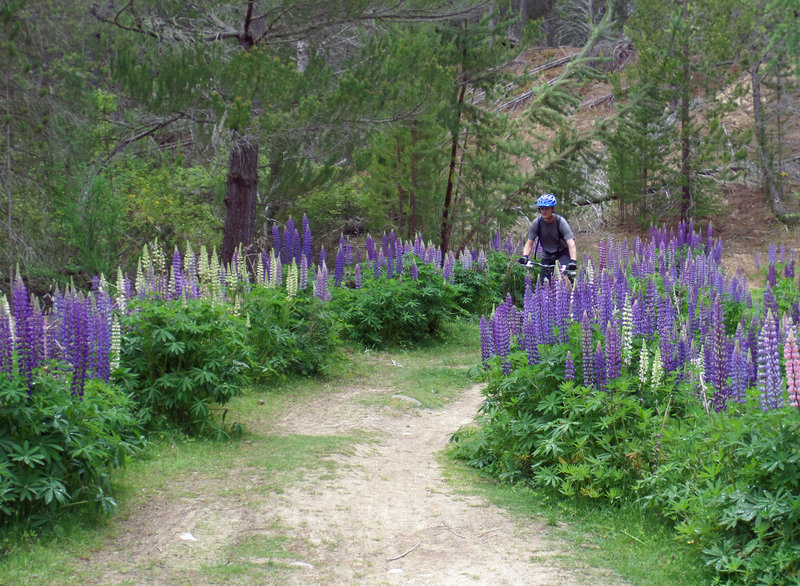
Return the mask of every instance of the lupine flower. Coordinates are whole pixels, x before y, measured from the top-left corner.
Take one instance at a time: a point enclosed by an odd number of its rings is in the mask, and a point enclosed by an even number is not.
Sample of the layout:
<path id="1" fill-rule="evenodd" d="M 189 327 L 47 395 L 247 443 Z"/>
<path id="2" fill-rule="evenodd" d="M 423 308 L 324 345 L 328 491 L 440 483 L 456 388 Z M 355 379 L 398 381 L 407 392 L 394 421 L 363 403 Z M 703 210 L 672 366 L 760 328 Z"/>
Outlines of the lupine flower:
<path id="1" fill-rule="evenodd" d="M 538 363 L 539 359 L 538 346 L 538 342 L 536 332 L 536 323 L 531 313 L 524 313 L 525 318 L 524 327 L 524 346 L 527 352 L 528 364 L 531 365 Z"/>
<path id="2" fill-rule="evenodd" d="M 345 253 L 342 247 L 340 246 L 337 252 L 335 261 L 334 282 L 334 287 L 339 287 L 341 286 L 344 274 L 345 258 Z"/>
<path id="3" fill-rule="evenodd" d="M 796 340 L 794 334 L 794 330 L 792 327 L 789 331 L 784 348 L 784 355 L 788 394 L 789 396 L 790 405 L 800 410 L 800 357 Z"/>
<path id="4" fill-rule="evenodd" d="M 776 252 L 777 254 L 777 249 L 775 244 L 770 244 L 768 248 L 768 255 L 769 263 L 773 264 L 777 261 Z"/>
<path id="5" fill-rule="evenodd" d="M 330 301 L 332 297 L 328 288 L 328 270 L 323 260 L 317 273 L 314 294 L 314 296 L 324 301 Z"/>
<path id="6" fill-rule="evenodd" d="M 626 297 L 624 303 L 622 311 L 621 343 L 622 361 L 626 366 L 630 366 L 632 354 L 633 330 L 633 317 L 632 310 L 629 298 Z"/>
<path id="7" fill-rule="evenodd" d="M 768 309 L 758 340 L 757 373 L 757 382 L 760 393 L 762 409 L 764 412 L 781 407 L 781 379 L 779 365 L 779 357 L 777 325 L 771 311 Z"/>
<path id="8" fill-rule="evenodd" d="M 493 345 L 492 341 L 493 337 L 489 329 L 489 324 L 484 314 L 481 318 L 479 327 L 480 331 L 481 345 L 481 357 L 484 368 L 488 368 L 488 362 L 493 354 Z"/>
<path id="9" fill-rule="evenodd" d="M 565 363 L 565 380 L 574 380 L 575 376 L 574 371 L 574 366 L 573 359 L 571 351 L 567 351 Z"/>
<path id="10" fill-rule="evenodd" d="M 308 283 L 308 258 L 304 253 L 300 260 L 300 266 L 299 281 L 298 285 L 300 290 L 306 290 Z"/>
<path id="11" fill-rule="evenodd" d="M 587 312 L 584 312 L 582 322 L 582 343 L 581 348 L 582 352 L 583 374 L 583 385 L 586 387 L 592 387 L 595 381 L 595 374 L 593 366 L 592 345 L 592 329 L 590 320 Z"/>
<path id="12" fill-rule="evenodd" d="M 7 373 L 10 379 L 13 373 L 14 328 L 13 325 L 13 320 L 8 302 L 5 296 L 0 294 L 0 371 Z"/>
<path id="13" fill-rule="evenodd" d="M 615 379 L 621 375 L 621 348 L 620 333 L 616 321 L 612 317 L 612 320 L 606 324 L 605 330 L 606 348 L 605 362 L 606 372 L 606 380 L 609 382 Z"/>
<path id="14" fill-rule="evenodd" d="M 662 382 L 664 373 L 664 369 L 661 357 L 661 351 L 659 347 L 657 347 L 654 354 L 653 359 L 651 374 L 651 378 L 652 384 L 654 388 L 659 386 Z"/>
<path id="15" fill-rule="evenodd" d="M 508 309 L 505 303 L 500 304 L 495 312 L 492 322 L 493 344 L 495 353 L 501 357 L 501 370 L 504 375 L 510 374 L 511 369 L 511 364 L 509 359 L 511 334 L 511 329 L 507 313 Z"/>
<path id="16" fill-rule="evenodd" d="M 411 270 L 411 276 L 414 281 L 418 280 L 419 270 L 415 259 L 413 259 L 412 262 L 410 272 Z"/>
<path id="17" fill-rule="evenodd" d="M 287 270 L 286 283 L 286 290 L 287 298 L 295 297 L 297 294 L 299 283 L 299 272 L 296 264 L 293 259 Z"/>
<path id="18" fill-rule="evenodd" d="M 362 289 L 362 272 L 360 264 L 356 264 L 354 270 L 355 289 Z"/>
<path id="19" fill-rule="evenodd" d="M 770 262 L 769 266 L 766 280 L 770 287 L 775 287 L 777 283 L 776 267 L 774 262 Z"/>
<path id="20" fill-rule="evenodd" d="M 598 340 L 594 354 L 595 387 L 599 390 L 606 390 L 607 385 L 610 381 L 607 379 L 605 354 L 600 341 Z"/>
<path id="21" fill-rule="evenodd" d="M 120 365 L 121 349 L 121 329 L 118 317 L 114 314 L 111 329 L 111 347 L 109 365 L 112 371 L 118 369 Z"/>

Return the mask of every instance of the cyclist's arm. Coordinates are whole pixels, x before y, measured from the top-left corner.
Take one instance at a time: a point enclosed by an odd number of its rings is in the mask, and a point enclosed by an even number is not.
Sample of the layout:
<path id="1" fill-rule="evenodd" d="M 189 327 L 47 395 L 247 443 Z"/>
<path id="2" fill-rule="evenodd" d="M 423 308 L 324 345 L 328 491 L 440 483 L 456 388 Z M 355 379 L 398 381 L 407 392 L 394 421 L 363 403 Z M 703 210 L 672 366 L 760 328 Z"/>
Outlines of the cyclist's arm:
<path id="1" fill-rule="evenodd" d="M 533 248 L 534 241 L 530 239 L 528 239 L 525 243 L 524 247 L 523 248 L 523 256 L 530 256 L 531 252 Z"/>
<path id="2" fill-rule="evenodd" d="M 577 261 L 577 253 L 576 244 L 574 238 L 571 238 L 566 241 L 568 247 L 570 259 Z"/>

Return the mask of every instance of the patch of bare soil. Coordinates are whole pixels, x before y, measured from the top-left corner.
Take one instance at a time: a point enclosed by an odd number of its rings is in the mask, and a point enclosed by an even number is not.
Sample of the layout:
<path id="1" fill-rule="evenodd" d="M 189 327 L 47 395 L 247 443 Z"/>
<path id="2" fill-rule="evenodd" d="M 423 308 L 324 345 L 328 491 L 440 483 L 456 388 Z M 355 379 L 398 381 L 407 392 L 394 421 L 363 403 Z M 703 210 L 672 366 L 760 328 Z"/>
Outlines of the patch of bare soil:
<path id="1" fill-rule="evenodd" d="M 277 494 L 250 500 L 220 498 L 220 483 L 252 482 L 253 495 L 260 494 L 255 477 L 248 479 L 247 470 L 233 470 L 225 481 L 196 475 L 169 489 L 168 494 L 147 499 L 128 519 L 121 520 L 119 534 L 84 563 L 101 572 L 100 583 L 157 584 L 249 583 L 231 574 L 218 582 L 197 571 L 201 564 L 224 564 L 228 547 L 256 538 L 283 540 L 284 552 L 276 557 L 260 551 L 244 562 L 277 568 L 268 582 L 288 584 L 564 584 L 617 584 L 621 582 L 607 571 L 585 567 L 570 557 L 570 546 L 547 537 L 550 527 L 533 518 L 514 522 L 506 512 L 476 496 L 460 494 L 445 479 L 436 457 L 455 430 L 472 421 L 482 400 L 481 387 L 473 386 L 457 401 L 439 410 L 424 409 L 411 404 L 393 408 L 370 406 L 363 399 L 387 389 L 351 389 L 289 403 L 284 415 L 269 433 L 325 436 L 364 431 L 376 440 L 359 443 L 349 452 L 335 455 L 335 470 L 310 471 L 302 481 Z"/>

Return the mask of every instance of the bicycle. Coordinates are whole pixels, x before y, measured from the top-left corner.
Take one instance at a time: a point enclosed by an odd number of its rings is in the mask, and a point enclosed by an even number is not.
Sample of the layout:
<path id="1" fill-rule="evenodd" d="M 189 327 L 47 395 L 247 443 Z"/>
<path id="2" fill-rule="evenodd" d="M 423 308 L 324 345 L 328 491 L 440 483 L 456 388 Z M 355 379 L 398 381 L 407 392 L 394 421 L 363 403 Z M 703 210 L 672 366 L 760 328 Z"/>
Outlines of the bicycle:
<path id="1" fill-rule="evenodd" d="M 529 259 L 524 266 L 529 269 L 535 268 L 539 268 L 539 276 L 542 281 L 550 280 L 555 270 L 556 264 L 545 264 L 534 259 Z M 567 265 L 559 265 L 559 271 L 562 277 L 567 277 L 572 285 L 577 274 L 577 267 L 571 268 Z"/>

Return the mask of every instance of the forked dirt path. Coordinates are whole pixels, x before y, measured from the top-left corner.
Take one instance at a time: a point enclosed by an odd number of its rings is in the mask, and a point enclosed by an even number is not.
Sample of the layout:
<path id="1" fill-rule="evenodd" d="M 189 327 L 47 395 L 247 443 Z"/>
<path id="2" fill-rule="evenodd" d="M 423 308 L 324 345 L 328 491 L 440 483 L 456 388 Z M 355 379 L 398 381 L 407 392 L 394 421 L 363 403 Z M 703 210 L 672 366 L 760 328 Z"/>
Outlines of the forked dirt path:
<path id="1" fill-rule="evenodd" d="M 286 546 L 279 557 L 254 552 L 246 563 L 262 565 L 269 584 L 401 584 L 450 585 L 620 584 L 612 574 L 596 568 L 583 568 L 571 557 L 568 545 L 547 539 L 548 527 L 536 519 L 513 521 L 505 511 L 477 497 L 459 494 L 445 479 L 436 458 L 454 431 L 473 420 L 482 399 L 479 385 L 465 390 L 460 399 L 439 409 L 424 409 L 412 404 L 389 407 L 366 406 L 363 396 L 378 393 L 386 397 L 387 389 L 349 389 L 288 402 L 280 420 L 269 430 L 269 434 L 324 436 L 364 432 L 368 440 L 356 442 L 354 449 L 335 455 L 335 469 L 310 470 L 303 480 L 278 493 L 244 502 L 240 496 L 228 502 L 220 492 L 220 480 L 193 476 L 191 494 L 147 501 L 125 521 L 119 537 L 85 563 L 102 571 L 102 583 L 152 584 L 252 583 L 252 575 L 215 576 L 199 569 L 201 564 L 221 565 L 230 547 L 257 536 L 280 538 Z M 247 471 L 234 472 L 225 482 L 247 482 Z"/>

